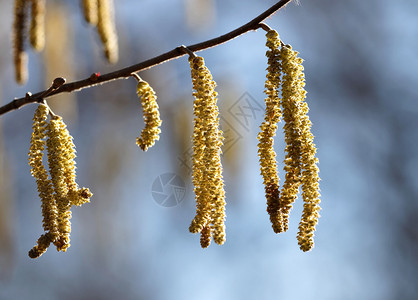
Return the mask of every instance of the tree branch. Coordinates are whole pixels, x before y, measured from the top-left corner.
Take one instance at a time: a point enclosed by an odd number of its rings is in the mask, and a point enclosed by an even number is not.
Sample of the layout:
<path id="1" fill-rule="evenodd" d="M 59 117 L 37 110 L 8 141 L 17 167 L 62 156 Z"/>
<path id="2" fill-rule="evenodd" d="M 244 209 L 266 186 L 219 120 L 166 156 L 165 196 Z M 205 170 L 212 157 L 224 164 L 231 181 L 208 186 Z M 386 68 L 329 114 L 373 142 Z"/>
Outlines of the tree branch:
<path id="1" fill-rule="evenodd" d="M 178 58 L 188 53 L 184 50 L 184 46 L 180 46 L 170 51 L 150 59 L 128 67 L 109 73 L 101 75 L 92 74 L 89 78 L 65 84 L 43 97 L 45 99 L 64 92 L 71 92 L 81 90 L 85 88 L 89 88 L 100 84 L 118 79 L 124 79 L 129 78 L 131 74 L 137 72 L 149 69 L 155 66 L 168 61 Z M 256 30 L 261 27 L 260 23 L 291 2 L 293 0 L 280 0 L 280 1 L 246 24 L 230 32 L 218 37 L 196 44 L 186 47 L 191 51 L 195 52 L 214 47 L 229 41 L 249 31 Z M 13 110 L 15 110 L 27 104 L 40 101 L 42 96 L 45 95 L 46 91 L 42 91 L 32 95 L 17 99 L 14 100 L 0 108 L 0 115 L 2 115 Z"/>

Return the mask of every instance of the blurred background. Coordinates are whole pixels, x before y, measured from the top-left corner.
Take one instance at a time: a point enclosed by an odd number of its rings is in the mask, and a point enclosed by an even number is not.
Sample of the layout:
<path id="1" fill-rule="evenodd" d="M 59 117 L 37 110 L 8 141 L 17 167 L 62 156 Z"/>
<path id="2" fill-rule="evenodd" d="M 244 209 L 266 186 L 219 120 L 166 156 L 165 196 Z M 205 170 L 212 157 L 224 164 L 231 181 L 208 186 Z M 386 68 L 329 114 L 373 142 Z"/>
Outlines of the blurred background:
<path id="1" fill-rule="evenodd" d="M 49 102 L 56 113 L 63 116 L 77 146 L 78 183 L 91 189 L 94 195 L 90 204 L 73 208 L 71 246 L 66 253 L 58 253 L 52 246 L 40 259 L 32 260 L 26 255 L 42 232 L 40 202 L 27 160 L 34 105 L 0 116 L 0 299 L 348 299 L 418 299 L 418 89 L 418 18 L 418 2 L 414 0 L 397 1 L 381 0 L 357 1 L 301 0 L 299 5 L 292 3 L 266 21 L 304 58 L 310 112 L 320 163 L 322 209 L 313 250 L 307 254 L 299 250 L 296 237 L 302 206 L 299 198 L 291 212 L 289 232 L 274 235 L 269 221 L 257 156 L 257 133 L 263 117 L 266 58 L 264 31 L 250 32 L 226 44 L 201 52 L 218 85 L 221 124 L 226 136 L 223 159 L 227 204 L 227 242 L 222 247 L 215 244 L 204 250 L 200 248 L 199 237 L 187 231 L 196 210 L 190 173 L 192 121 L 192 88 L 188 63 L 185 57 L 161 65 L 140 74 L 156 90 L 163 120 L 161 140 L 145 154 L 134 143 L 144 124 L 134 79 L 117 81 L 75 93 L 53 97 Z M 237 28 L 271 6 L 276 1 L 154 0 L 115 0 L 116 24 L 121 57 L 116 65 L 106 64 L 96 30 L 87 25 L 82 16 L 79 1 L 47 1 L 46 49 L 39 54 L 29 50 L 29 80 L 25 86 L 14 83 L 11 42 L 13 0 L 0 1 L 0 104 L 4 105 L 16 97 L 45 89 L 56 76 L 64 76 L 70 81 L 86 78 L 94 72 L 106 73 L 150 58 L 179 46 L 200 42 Z M 283 134 L 279 129 L 275 145 L 279 163 L 284 159 Z"/>

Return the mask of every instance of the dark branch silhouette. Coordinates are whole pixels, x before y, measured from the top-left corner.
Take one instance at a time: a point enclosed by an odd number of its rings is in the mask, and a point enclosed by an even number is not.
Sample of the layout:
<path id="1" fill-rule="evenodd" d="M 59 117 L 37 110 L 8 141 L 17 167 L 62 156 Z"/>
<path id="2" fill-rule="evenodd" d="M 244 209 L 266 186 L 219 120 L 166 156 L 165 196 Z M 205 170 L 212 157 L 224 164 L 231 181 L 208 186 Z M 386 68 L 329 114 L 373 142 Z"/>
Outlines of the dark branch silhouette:
<path id="1" fill-rule="evenodd" d="M 51 92 L 47 93 L 48 89 L 34 94 L 27 93 L 25 97 L 13 100 L 0 108 L 0 115 L 18 109 L 23 106 L 30 103 L 38 102 L 57 94 L 76 91 L 91 87 L 118 79 L 125 79 L 130 77 L 132 73 L 149 69 L 160 64 L 180 57 L 184 55 L 188 54 L 186 48 L 192 52 L 196 52 L 220 45 L 233 39 L 247 32 L 261 28 L 265 29 L 261 22 L 272 15 L 293 0 L 281 0 L 258 16 L 244 25 L 230 32 L 215 38 L 203 42 L 188 46 L 180 46 L 170 51 L 150 59 L 128 67 L 105 74 L 101 75 L 92 74 L 89 78 L 65 84 L 56 89 Z"/>

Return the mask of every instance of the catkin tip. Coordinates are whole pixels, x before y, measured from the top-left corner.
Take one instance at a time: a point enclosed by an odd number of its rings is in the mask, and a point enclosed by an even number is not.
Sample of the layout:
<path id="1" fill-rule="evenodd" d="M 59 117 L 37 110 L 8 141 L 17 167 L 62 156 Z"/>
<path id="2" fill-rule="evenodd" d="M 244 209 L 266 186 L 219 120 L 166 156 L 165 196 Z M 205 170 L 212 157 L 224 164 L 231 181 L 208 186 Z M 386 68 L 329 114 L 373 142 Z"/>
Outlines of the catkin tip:
<path id="1" fill-rule="evenodd" d="M 28 253 L 28 256 L 33 259 L 39 258 L 42 254 L 46 252 L 48 248 L 52 241 L 52 237 L 50 233 L 46 233 L 42 235 L 41 236 L 37 241 L 37 245 L 32 248 Z"/>
<path id="2" fill-rule="evenodd" d="M 98 22 L 98 1 L 96 0 L 82 0 L 82 4 L 83 14 L 85 19 L 87 23 L 91 25 L 96 26 Z"/>
<path id="3" fill-rule="evenodd" d="M 16 54 L 15 61 L 15 78 L 17 83 L 21 85 L 25 84 L 27 82 L 28 76 L 28 66 L 27 68 L 28 62 L 28 57 L 26 52 L 21 52 Z"/>
<path id="4" fill-rule="evenodd" d="M 211 242 L 211 230 L 210 226 L 206 225 L 207 226 L 204 226 L 201 232 L 200 243 L 202 248 L 208 248 Z"/>

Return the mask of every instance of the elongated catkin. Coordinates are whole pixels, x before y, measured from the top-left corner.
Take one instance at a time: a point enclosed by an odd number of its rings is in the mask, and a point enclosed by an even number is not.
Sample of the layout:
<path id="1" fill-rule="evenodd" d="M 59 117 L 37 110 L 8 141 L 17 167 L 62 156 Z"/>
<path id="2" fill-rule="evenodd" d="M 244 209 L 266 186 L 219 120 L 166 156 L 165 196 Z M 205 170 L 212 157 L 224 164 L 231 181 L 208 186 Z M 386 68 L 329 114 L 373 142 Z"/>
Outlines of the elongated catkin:
<path id="1" fill-rule="evenodd" d="M 213 80 L 209 70 L 205 65 L 203 57 L 190 57 L 191 75 L 193 84 L 195 101 L 194 102 L 194 113 L 195 117 L 194 122 L 193 145 L 193 181 L 196 198 L 196 215 L 189 228 L 190 232 L 195 233 L 201 232 L 201 246 L 205 248 L 209 245 L 212 234 L 216 244 L 223 244 L 225 241 L 225 196 L 221 160 L 220 156 L 223 139 L 222 132 L 219 128 L 219 120 L 218 116 L 219 112 L 217 105 L 217 93 L 215 89 L 216 84 Z"/>
<path id="2" fill-rule="evenodd" d="M 13 52 L 15 72 L 15 76 L 16 82 L 20 84 L 24 84 L 27 80 L 28 75 L 27 64 L 27 54 L 25 51 L 24 42 L 26 35 L 25 33 L 27 20 L 27 16 L 28 0 L 14 0 L 14 11 L 13 34 Z"/>
<path id="3" fill-rule="evenodd" d="M 266 34 L 267 38 L 266 46 L 268 47 L 266 54 L 268 61 L 267 73 L 265 85 L 265 93 L 267 97 L 265 98 L 266 110 L 264 120 L 260 127 L 260 132 L 258 135 L 258 152 L 260 164 L 260 168 L 264 183 L 267 202 L 267 209 L 274 232 L 278 233 L 283 231 L 283 224 L 279 198 L 279 177 L 277 169 L 276 154 L 273 146 L 277 128 L 277 124 L 280 120 L 281 115 L 279 91 L 281 82 L 281 65 L 279 60 L 280 48 L 280 41 L 277 31 L 271 30 Z"/>

